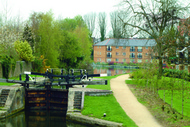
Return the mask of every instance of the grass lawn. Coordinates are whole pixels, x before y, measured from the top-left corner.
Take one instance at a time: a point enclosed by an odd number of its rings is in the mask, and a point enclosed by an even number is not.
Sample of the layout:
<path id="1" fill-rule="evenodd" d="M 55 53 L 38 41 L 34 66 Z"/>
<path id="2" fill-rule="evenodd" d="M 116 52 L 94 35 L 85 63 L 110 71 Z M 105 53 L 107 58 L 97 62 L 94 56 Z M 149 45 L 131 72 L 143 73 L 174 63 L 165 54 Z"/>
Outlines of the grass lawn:
<path id="1" fill-rule="evenodd" d="M 182 91 L 180 90 L 172 90 L 174 91 L 173 94 L 173 107 L 178 113 L 182 114 Z M 189 90 L 184 90 L 184 100 L 183 115 L 189 117 L 190 117 L 190 97 Z M 167 86 L 167 82 L 165 81 L 169 80 L 174 81 L 173 84 L 174 84 L 173 88 L 180 88 L 181 85 L 178 84 L 182 81 L 180 78 L 178 83 L 178 79 L 170 78 L 166 77 L 164 82 L 162 82 L 166 84 L 164 85 Z M 171 90 L 165 90 L 165 99 L 166 103 L 170 104 L 171 106 L 171 97 L 172 93 Z M 159 90 L 158 92 L 159 96 L 163 101 L 164 99 L 164 90 Z M 133 80 L 126 80 L 126 84 L 137 84 L 137 81 Z M 138 85 L 137 86 L 141 87 L 146 85 L 143 84 L 147 83 L 142 80 L 144 80 L 143 78 L 140 82 L 140 79 L 138 84 L 142 84 L 140 85 L 142 86 Z M 186 85 L 186 89 L 188 89 L 189 83 L 190 82 L 185 81 L 184 82 Z M 171 88 L 170 86 L 168 89 Z M 165 88 L 167 88 L 166 86 Z"/>
<path id="2" fill-rule="evenodd" d="M 94 117 L 102 119 L 116 122 L 121 123 L 123 123 L 123 126 L 136 127 L 138 126 L 126 115 L 126 114 L 123 109 L 122 109 L 117 101 L 113 95 L 109 95 L 105 96 L 85 96 L 84 107 L 83 111 L 82 109 L 82 114 L 85 115 L 92 117 Z M 117 77 L 118 76 L 110 76 L 106 77 L 103 77 L 103 79 L 107 79 L 108 81 L 108 85 L 88 85 L 87 88 L 93 88 L 97 89 L 110 90 L 110 79 Z M 106 117 L 103 117 L 103 114 L 106 113 Z"/>
<path id="3" fill-rule="evenodd" d="M 173 100 L 173 110 L 171 107 L 171 97 L 172 93 L 171 90 L 165 90 L 165 100 L 167 104 L 164 104 L 164 90 L 160 90 L 158 91 L 158 95 L 152 93 L 154 92 L 150 91 L 150 88 L 145 87 L 144 83 L 141 82 L 144 80 L 139 80 L 139 84 L 134 78 L 133 80 L 126 80 L 126 84 L 129 84 L 130 88 L 135 95 L 136 95 L 139 102 L 146 106 L 157 119 L 163 125 L 170 127 L 176 126 L 177 127 L 188 127 L 190 124 L 190 98 L 189 100 L 190 95 L 188 90 L 186 89 L 184 92 L 184 102 L 183 114 L 184 116 L 182 120 L 182 114 L 181 116 L 182 110 L 182 91 L 180 90 L 174 90 L 173 93 L 174 93 Z M 187 82 L 186 84 L 186 88 L 187 88 L 189 84 Z M 175 89 L 176 82 L 173 82 Z M 166 82 L 162 82 L 166 84 L 164 85 L 167 86 L 167 84 Z M 163 103 L 164 105 L 164 112 L 163 110 Z M 179 88 L 179 87 L 180 86 L 176 87 Z"/>
<path id="4" fill-rule="evenodd" d="M 178 112 L 181 114 L 182 114 L 182 92 L 180 91 L 175 90 L 173 93 L 173 108 Z M 185 93 L 184 96 L 185 94 L 183 105 L 184 105 L 183 108 L 183 115 L 189 117 L 190 117 L 190 99 L 187 97 L 190 95 L 186 94 L 190 91 L 185 90 L 184 93 Z M 171 97 L 172 93 L 171 90 L 165 90 L 165 99 L 166 103 L 171 104 L 171 99 L 172 95 Z M 164 100 L 164 92 L 163 90 L 159 90 L 159 92 L 158 92 L 161 99 Z"/>

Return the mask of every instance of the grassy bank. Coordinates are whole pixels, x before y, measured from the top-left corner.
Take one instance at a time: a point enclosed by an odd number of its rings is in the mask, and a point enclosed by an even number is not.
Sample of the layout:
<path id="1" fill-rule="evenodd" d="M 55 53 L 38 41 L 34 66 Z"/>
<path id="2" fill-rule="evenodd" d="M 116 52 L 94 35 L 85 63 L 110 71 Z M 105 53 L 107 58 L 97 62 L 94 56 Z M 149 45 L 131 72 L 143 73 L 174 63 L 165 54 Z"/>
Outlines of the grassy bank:
<path id="1" fill-rule="evenodd" d="M 137 126 L 126 114 L 123 109 L 122 109 L 117 101 L 113 95 L 108 95 L 106 96 L 85 96 L 84 107 L 83 111 L 82 109 L 82 114 L 85 115 L 92 117 L 94 117 L 102 119 L 116 122 L 121 123 L 123 123 L 123 126 L 137 127 Z M 110 81 L 113 77 L 114 78 L 118 76 L 109 76 L 103 78 L 108 80 L 108 85 L 90 85 L 86 87 L 90 88 L 101 89 L 106 90 L 110 90 Z M 106 113 L 106 117 L 103 117 L 103 114 Z"/>
<path id="2" fill-rule="evenodd" d="M 184 116 L 182 116 L 182 92 L 179 88 L 179 84 L 180 82 L 184 83 L 186 88 L 190 85 L 186 82 L 182 80 L 171 78 L 165 78 L 163 77 L 159 82 L 159 86 L 164 86 L 165 89 L 167 88 L 168 90 L 158 90 L 158 95 L 156 91 L 153 92 L 153 88 L 152 88 L 156 82 L 157 81 L 151 81 L 151 79 L 148 80 L 153 84 L 148 84 L 147 80 L 143 79 L 140 79 L 126 80 L 126 82 L 131 90 L 135 95 L 137 98 L 139 102 L 146 106 L 162 125 L 169 127 L 177 126 L 181 127 L 185 126 L 190 125 L 190 120 L 189 116 L 190 112 L 190 100 L 188 99 L 189 95 L 188 89 L 184 90 L 184 95 L 183 112 Z M 174 87 L 169 87 L 167 86 L 171 85 Z M 179 90 L 174 90 L 174 89 L 178 89 Z M 164 87 L 159 87 L 162 88 Z M 173 97 L 172 95 L 173 92 Z"/>

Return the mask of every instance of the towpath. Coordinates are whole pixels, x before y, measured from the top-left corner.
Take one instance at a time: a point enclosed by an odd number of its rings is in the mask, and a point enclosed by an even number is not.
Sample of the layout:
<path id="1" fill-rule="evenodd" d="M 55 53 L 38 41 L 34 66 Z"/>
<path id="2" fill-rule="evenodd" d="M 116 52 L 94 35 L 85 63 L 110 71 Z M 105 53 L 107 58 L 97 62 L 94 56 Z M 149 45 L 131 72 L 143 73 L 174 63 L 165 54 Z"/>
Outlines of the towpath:
<path id="1" fill-rule="evenodd" d="M 145 106 L 138 102 L 138 100 L 136 98 L 125 83 L 125 79 L 126 81 L 129 77 L 129 74 L 125 74 L 127 75 L 118 76 L 117 78 L 111 79 L 110 86 L 111 84 L 111 90 L 112 90 L 114 95 L 118 102 L 129 117 L 135 122 L 137 126 L 142 127 L 161 127 L 161 126 L 150 113 Z"/>

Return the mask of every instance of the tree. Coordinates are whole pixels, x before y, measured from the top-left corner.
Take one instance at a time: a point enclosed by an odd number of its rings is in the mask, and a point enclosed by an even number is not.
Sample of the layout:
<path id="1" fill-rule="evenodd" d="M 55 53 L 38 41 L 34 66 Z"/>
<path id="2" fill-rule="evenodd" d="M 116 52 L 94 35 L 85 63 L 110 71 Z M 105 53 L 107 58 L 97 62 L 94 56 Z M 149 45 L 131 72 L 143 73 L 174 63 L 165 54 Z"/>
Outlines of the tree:
<path id="1" fill-rule="evenodd" d="M 179 55 L 181 58 L 180 57 L 179 62 L 185 62 L 189 64 L 190 64 L 190 52 L 189 50 L 190 46 L 189 48 L 190 44 L 190 17 L 185 19 L 180 19 L 179 25 L 178 28 L 178 43 L 177 43 L 179 48 L 178 49 Z"/>
<path id="2" fill-rule="evenodd" d="M 60 51 L 60 55 L 59 59 L 60 61 L 60 65 L 58 65 L 62 68 L 63 67 L 67 69 L 74 68 L 78 67 L 79 65 L 80 64 L 84 62 L 89 62 L 90 60 L 91 46 L 92 44 L 89 37 L 89 32 L 86 25 L 81 16 L 76 16 L 76 17 L 72 19 L 68 18 L 59 21 L 61 30 L 61 34 L 63 37 L 63 39 L 61 41 Z"/>
<path id="3" fill-rule="evenodd" d="M 104 12 L 100 12 L 98 16 L 98 21 L 100 33 L 101 38 L 100 36 L 102 42 L 103 41 L 105 40 L 106 32 L 106 13 Z"/>
<path id="4" fill-rule="evenodd" d="M 34 37 L 33 33 L 31 29 L 28 25 L 29 24 L 26 24 L 24 30 L 23 35 L 23 39 L 21 40 L 25 41 L 26 40 L 30 45 L 34 53 Z"/>
<path id="5" fill-rule="evenodd" d="M 58 59 L 59 55 L 59 52 L 60 42 L 62 38 L 61 37 L 60 29 L 58 24 L 56 20 L 55 22 L 53 18 L 53 13 L 50 11 L 46 13 L 42 16 L 42 19 L 39 25 L 39 28 L 37 32 L 40 38 L 38 49 L 37 47 L 36 52 L 39 53 L 39 55 L 43 55 L 46 60 L 47 58 L 47 65 L 51 66 L 52 67 L 57 67 L 59 63 Z"/>
<path id="6" fill-rule="evenodd" d="M 89 13 L 85 15 L 84 16 L 83 18 L 90 32 L 90 36 L 91 38 L 95 29 L 96 17 L 96 13 Z"/>
<path id="7" fill-rule="evenodd" d="M 31 42 L 31 45 L 32 49 L 33 47 L 33 51 L 36 55 L 37 52 L 36 52 L 39 47 L 40 42 L 39 44 L 40 40 L 41 42 L 41 38 L 39 34 L 39 27 L 43 17 L 44 13 L 40 12 L 34 12 L 30 15 L 27 25 L 28 23 L 29 28 L 33 34 L 34 41 L 33 46 Z"/>
<path id="8" fill-rule="evenodd" d="M 122 38 L 122 23 L 120 19 L 119 18 L 119 12 L 117 11 L 112 12 L 110 14 L 110 18 L 113 35 L 113 38 Z"/>
<path id="9" fill-rule="evenodd" d="M 34 55 L 33 57 L 32 50 L 30 44 L 26 41 L 22 42 L 24 41 L 21 41 L 17 40 L 16 42 L 15 40 L 14 47 L 16 50 L 19 56 L 20 60 L 28 62 L 30 62 L 34 60 Z"/>
<path id="10" fill-rule="evenodd" d="M 184 13 L 185 10 L 186 12 L 188 8 L 187 6 L 183 6 L 176 0 L 158 0 L 146 1 L 140 0 L 136 1 L 124 0 L 125 7 L 127 8 L 128 13 L 130 13 L 131 17 L 127 19 L 127 21 L 124 20 L 126 19 L 119 18 L 122 20 L 124 27 L 126 26 L 130 26 L 134 28 L 134 32 L 133 35 L 135 35 L 142 31 L 146 33 L 150 36 L 154 38 L 156 43 L 157 51 L 159 62 L 159 71 L 158 78 L 160 78 L 162 74 L 162 65 L 163 47 L 164 43 L 161 38 L 166 31 L 170 29 L 172 30 L 175 26 L 179 19 L 180 14 Z"/>

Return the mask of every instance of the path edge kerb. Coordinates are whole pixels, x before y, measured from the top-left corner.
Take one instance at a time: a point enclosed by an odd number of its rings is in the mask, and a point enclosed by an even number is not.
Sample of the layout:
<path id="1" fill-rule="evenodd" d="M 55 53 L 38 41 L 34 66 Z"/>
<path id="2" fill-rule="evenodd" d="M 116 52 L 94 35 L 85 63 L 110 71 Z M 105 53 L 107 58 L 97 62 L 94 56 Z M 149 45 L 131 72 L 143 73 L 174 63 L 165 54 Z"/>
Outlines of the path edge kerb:
<path id="1" fill-rule="evenodd" d="M 80 113 L 67 113 L 66 118 L 68 120 L 69 120 L 81 123 L 83 124 L 94 125 L 106 127 L 122 127 L 122 123 L 118 123 L 109 121 L 96 118 L 92 117 L 90 117 L 83 115 Z"/>

